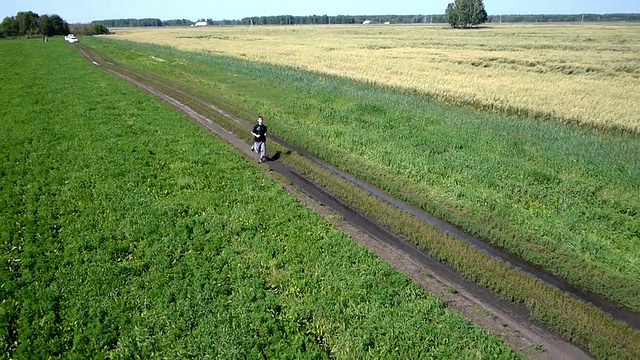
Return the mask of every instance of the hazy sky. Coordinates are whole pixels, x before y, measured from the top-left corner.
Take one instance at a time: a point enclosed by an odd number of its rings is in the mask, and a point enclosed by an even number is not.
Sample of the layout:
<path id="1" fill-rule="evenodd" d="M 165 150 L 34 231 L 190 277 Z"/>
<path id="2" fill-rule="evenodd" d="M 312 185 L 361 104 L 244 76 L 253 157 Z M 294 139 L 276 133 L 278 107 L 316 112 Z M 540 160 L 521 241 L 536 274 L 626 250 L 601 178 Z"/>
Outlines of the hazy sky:
<path id="1" fill-rule="evenodd" d="M 442 14 L 450 0 L 323 0 L 319 1 L 307 0 L 237 0 L 231 1 L 191 0 L 13 0 L 0 0 L 0 17 L 13 16 L 20 11 L 32 11 L 40 15 L 58 14 L 69 23 L 88 22 L 95 20 L 127 18 L 159 18 L 163 20 L 178 19 L 196 20 L 200 18 L 210 18 L 214 20 L 231 19 L 240 19 L 244 17 L 268 15 L 363 15 L 404 14 Z M 485 8 L 490 15 L 499 14 L 568 14 L 591 13 L 640 13 L 640 0 L 484 0 Z"/>

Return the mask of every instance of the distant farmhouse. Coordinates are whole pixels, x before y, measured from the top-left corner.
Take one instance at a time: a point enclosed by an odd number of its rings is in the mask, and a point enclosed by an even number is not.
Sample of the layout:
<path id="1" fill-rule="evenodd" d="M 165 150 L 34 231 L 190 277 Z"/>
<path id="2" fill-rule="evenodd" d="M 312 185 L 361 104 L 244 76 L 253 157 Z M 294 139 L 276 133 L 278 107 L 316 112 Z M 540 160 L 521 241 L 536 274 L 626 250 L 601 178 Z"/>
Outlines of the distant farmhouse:
<path id="1" fill-rule="evenodd" d="M 205 21 L 198 21 L 200 22 L 196 22 L 194 26 L 199 27 L 204 26 L 208 26 L 208 23 Z"/>
<path id="2" fill-rule="evenodd" d="M 372 22 L 369 20 L 365 20 L 364 22 L 363 20 L 363 25 L 368 25 Z"/>

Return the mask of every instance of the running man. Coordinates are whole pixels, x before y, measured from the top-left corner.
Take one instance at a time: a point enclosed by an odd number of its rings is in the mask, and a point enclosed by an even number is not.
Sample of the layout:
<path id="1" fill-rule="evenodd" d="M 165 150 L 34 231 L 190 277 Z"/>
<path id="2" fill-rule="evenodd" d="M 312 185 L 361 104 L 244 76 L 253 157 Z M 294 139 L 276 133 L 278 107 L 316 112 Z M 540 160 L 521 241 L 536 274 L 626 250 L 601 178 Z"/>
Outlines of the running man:
<path id="1" fill-rule="evenodd" d="M 266 139 L 267 127 L 263 124 L 264 120 L 262 116 L 258 116 L 258 122 L 253 128 L 251 132 L 254 138 L 254 144 L 252 150 L 259 154 L 259 163 L 266 162 Z"/>

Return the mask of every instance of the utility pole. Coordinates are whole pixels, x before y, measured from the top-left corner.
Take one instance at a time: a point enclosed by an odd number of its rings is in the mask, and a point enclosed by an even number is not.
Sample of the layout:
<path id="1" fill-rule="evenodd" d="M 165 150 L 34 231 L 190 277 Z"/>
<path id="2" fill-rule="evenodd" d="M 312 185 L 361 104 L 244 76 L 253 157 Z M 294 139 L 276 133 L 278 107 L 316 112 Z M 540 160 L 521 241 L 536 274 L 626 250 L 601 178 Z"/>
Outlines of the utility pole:
<path id="1" fill-rule="evenodd" d="M 583 15 L 582 13 L 581 24 L 583 24 L 584 20 L 584 13 Z"/>

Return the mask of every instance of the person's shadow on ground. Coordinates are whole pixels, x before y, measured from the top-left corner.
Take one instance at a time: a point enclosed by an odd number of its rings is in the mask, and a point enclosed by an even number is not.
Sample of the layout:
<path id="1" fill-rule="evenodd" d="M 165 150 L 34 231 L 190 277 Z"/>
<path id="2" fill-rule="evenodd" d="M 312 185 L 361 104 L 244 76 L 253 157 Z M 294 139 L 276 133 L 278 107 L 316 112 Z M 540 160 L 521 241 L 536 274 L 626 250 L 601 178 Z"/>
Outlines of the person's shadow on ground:
<path id="1" fill-rule="evenodd" d="M 282 155 L 282 153 L 281 151 L 277 151 L 272 157 L 266 157 L 266 161 L 276 161 L 280 159 Z M 291 153 L 291 151 L 289 150 L 285 152 L 286 155 L 290 155 Z"/>

